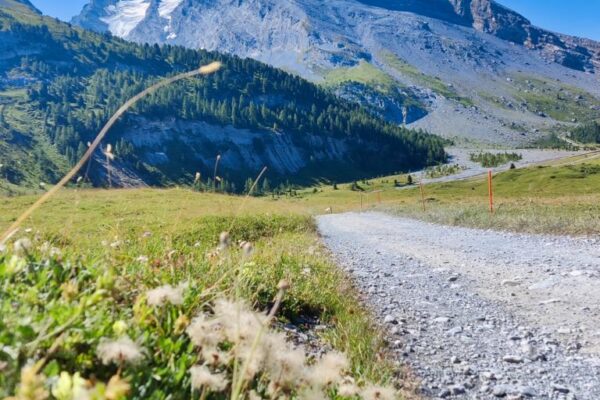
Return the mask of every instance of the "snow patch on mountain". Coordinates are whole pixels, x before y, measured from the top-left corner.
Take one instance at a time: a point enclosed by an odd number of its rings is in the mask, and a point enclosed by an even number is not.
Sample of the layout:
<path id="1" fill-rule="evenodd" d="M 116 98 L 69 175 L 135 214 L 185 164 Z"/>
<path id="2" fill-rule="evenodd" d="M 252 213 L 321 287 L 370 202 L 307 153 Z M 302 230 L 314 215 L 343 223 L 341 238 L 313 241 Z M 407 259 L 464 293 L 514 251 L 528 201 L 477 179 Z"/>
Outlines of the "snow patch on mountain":
<path id="1" fill-rule="evenodd" d="M 142 0 L 121 0 L 114 5 L 109 5 L 106 10 L 108 16 L 101 18 L 102 22 L 106 23 L 110 32 L 120 37 L 125 37 L 143 21 L 150 6 L 150 1 Z"/>
<path id="2" fill-rule="evenodd" d="M 160 16 L 164 18 L 170 16 L 171 13 L 181 4 L 183 0 L 162 0 L 159 5 L 158 11 Z"/>

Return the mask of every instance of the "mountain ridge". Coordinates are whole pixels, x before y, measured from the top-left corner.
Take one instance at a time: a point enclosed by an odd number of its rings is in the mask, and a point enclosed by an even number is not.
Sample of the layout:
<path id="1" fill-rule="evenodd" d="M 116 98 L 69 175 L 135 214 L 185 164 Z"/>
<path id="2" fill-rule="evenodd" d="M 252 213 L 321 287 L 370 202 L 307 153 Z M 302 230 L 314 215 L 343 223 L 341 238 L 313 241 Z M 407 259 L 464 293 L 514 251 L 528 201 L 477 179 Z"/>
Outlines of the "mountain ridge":
<path id="1" fill-rule="evenodd" d="M 446 137 L 497 145 L 525 145 L 587 117 L 596 118 L 600 87 L 596 72 L 599 49 L 596 42 L 554 34 L 532 26 L 528 20 L 510 9 L 489 0 L 432 0 L 436 7 L 423 0 L 402 0 L 393 2 L 378 0 L 333 0 L 326 2 L 311 0 L 93 0 L 73 22 L 91 29 L 120 31 L 125 39 L 140 42 L 177 44 L 190 48 L 204 48 L 256 59 L 299 75 L 314 82 L 328 86 L 344 97 L 358 101 L 379 115 L 397 123 L 405 123 Z M 368 86 L 368 96 L 356 95 L 356 84 Z M 558 97 L 562 98 L 557 105 L 550 102 Z M 533 81 L 541 83 L 533 88 L 529 87 Z"/>
<path id="2" fill-rule="evenodd" d="M 267 165 L 271 182 L 309 183 L 318 180 L 347 180 L 422 167 L 445 160 L 443 142 L 437 137 L 395 126 L 373 116 L 357 105 L 340 99 L 327 91 L 303 79 L 254 60 L 173 46 L 142 45 L 81 29 L 32 12 L 26 13 L 3 7 L 0 12 L 0 155 L 3 178 L 11 185 L 35 186 L 40 182 L 53 183 L 81 157 L 89 143 L 119 105 L 160 79 L 217 60 L 223 62 L 223 68 L 215 74 L 178 83 L 146 97 L 120 119 L 107 136 L 103 146 L 112 145 L 117 159 L 108 163 L 103 152 L 97 151 L 87 171 L 93 184 L 118 186 L 191 184 L 199 171 L 205 184 L 214 179 L 213 168 L 217 155 L 221 155 L 219 166 L 220 189 L 239 193 L 246 179 Z"/>

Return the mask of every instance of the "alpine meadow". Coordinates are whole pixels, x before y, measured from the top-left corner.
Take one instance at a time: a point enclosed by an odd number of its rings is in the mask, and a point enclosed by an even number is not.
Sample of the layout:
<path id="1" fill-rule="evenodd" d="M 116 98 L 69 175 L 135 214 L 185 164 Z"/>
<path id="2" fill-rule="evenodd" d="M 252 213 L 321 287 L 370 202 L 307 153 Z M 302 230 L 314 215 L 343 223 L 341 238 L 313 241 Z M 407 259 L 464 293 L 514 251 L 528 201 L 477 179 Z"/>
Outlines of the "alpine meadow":
<path id="1" fill-rule="evenodd" d="M 600 207 L 600 42 L 551 31 L 549 13 L 560 12 L 575 31 L 584 27 L 575 7 L 532 1 L 536 15 L 523 16 L 499 0 L 87 0 L 82 4 L 33 0 L 0 0 L 0 399 L 13 400 L 261 400 L 333 400 L 504 399 L 593 400 L 600 398 Z M 538 28 L 527 17 L 549 24 Z M 592 14 L 598 8 L 578 4 Z"/>

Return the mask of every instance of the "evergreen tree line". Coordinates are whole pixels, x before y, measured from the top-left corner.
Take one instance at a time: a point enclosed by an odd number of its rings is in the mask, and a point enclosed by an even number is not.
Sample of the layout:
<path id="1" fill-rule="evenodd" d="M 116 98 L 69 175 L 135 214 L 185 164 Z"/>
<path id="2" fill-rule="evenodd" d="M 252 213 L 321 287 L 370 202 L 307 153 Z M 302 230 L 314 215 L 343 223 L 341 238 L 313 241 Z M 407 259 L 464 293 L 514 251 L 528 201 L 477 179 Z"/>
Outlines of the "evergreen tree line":
<path id="1" fill-rule="evenodd" d="M 190 70 L 216 60 L 221 61 L 224 66 L 219 72 L 209 76 L 186 81 L 160 90 L 139 103 L 130 113 L 153 119 L 174 118 L 272 132 L 292 133 L 295 145 L 306 146 L 312 135 L 351 139 L 351 159 L 359 168 L 377 174 L 443 162 L 446 157 L 441 139 L 421 131 L 413 131 L 387 123 L 356 105 L 338 98 L 328 91 L 303 79 L 253 60 L 204 51 L 191 50 L 175 46 L 141 45 L 127 42 L 109 35 L 101 35 L 74 28 L 56 21 L 43 25 L 32 25 L 16 22 L 0 11 L 0 30 L 7 30 L 22 43 L 36 43 L 42 51 L 13 60 L 12 71 L 36 79 L 36 83 L 28 87 L 28 101 L 36 115 L 41 116 L 44 133 L 59 152 L 72 164 L 79 159 L 102 126 L 121 104 L 162 77 Z M 115 154 L 133 165 L 143 164 L 132 145 L 122 140 L 120 135 L 131 121 L 126 116 L 106 139 L 115 145 Z M 261 143 L 256 143 L 255 151 L 262 151 Z"/>

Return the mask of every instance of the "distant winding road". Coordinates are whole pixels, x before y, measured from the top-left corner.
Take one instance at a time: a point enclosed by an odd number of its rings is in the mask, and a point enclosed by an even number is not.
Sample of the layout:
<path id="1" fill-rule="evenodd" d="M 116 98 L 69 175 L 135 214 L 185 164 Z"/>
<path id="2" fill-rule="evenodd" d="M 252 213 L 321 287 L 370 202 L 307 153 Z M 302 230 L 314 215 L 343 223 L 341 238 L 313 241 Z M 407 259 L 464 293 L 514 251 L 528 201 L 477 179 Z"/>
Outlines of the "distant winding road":
<path id="1" fill-rule="evenodd" d="M 351 274 L 368 304 L 385 326 L 396 355 L 411 368 L 420 380 L 423 396 L 430 398 L 493 399 L 502 398 L 571 399 L 600 400 L 600 240 L 592 239 L 528 235 L 443 226 L 376 213 L 350 213 L 318 217 L 318 224 L 323 240 L 342 266 Z"/>

